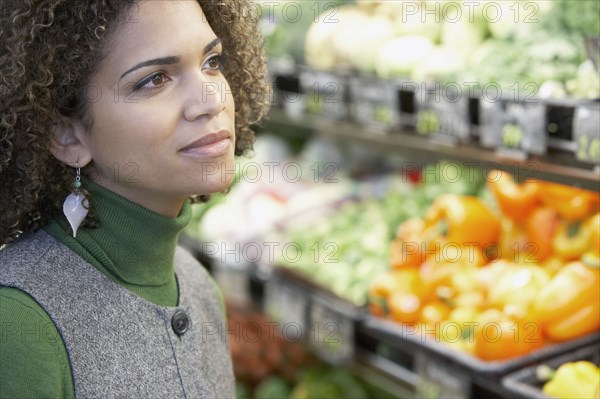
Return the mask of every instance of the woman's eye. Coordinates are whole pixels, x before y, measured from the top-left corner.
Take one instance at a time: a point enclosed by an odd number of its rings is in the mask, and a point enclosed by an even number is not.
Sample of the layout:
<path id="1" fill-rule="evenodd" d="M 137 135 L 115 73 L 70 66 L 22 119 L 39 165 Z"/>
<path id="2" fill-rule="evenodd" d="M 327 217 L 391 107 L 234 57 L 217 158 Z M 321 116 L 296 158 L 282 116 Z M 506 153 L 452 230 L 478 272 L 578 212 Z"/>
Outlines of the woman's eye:
<path id="1" fill-rule="evenodd" d="M 168 79 L 164 73 L 160 72 L 152 75 L 144 79 L 134 86 L 134 90 L 146 89 L 151 90 L 155 89 L 160 87 L 166 83 Z"/>
<path id="2" fill-rule="evenodd" d="M 157 86 L 163 83 L 164 81 L 164 75 L 160 74 L 155 74 L 157 75 L 152 76 L 151 81 L 152 84 L 156 86 Z"/>
<path id="3" fill-rule="evenodd" d="M 205 65 L 210 69 L 215 70 L 221 70 L 223 65 L 223 59 L 222 55 L 217 54 L 217 55 L 212 56 L 207 60 Z"/>

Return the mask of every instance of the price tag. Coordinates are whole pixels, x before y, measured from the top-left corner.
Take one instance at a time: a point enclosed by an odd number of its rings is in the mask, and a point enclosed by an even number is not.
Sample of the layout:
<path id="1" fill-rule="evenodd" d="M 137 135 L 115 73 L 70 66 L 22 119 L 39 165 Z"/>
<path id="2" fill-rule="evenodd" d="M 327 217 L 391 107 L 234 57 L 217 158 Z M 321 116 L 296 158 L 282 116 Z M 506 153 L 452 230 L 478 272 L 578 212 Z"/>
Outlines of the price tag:
<path id="1" fill-rule="evenodd" d="M 399 113 L 400 125 L 405 128 L 414 129 L 416 125 L 416 121 L 415 98 L 418 87 L 416 83 L 408 81 L 401 81 L 398 85 L 396 94 L 399 104 Z"/>
<path id="2" fill-rule="evenodd" d="M 230 302 L 243 303 L 250 301 L 250 287 L 249 272 L 246 268 L 217 264 L 214 269 L 213 272 L 217 285 L 221 288 L 224 298 Z"/>
<path id="3" fill-rule="evenodd" d="M 308 302 L 307 297 L 300 288 L 288 283 L 280 278 L 274 277 L 266 283 L 264 297 L 265 311 L 273 321 L 277 322 L 285 337 L 292 341 L 297 341 L 306 334 L 306 314 Z"/>
<path id="4" fill-rule="evenodd" d="M 309 114 L 321 116 L 334 120 L 340 120 L 345 119 L 348 115 L 346 100 L 346 78 L 343 76 L 327 72 L 306 69 L 300 72 L 300 85 L 303 96 L 303 100 L 305 112 Z"/>
<path id="5" fill-rule="evenodd" d="M 576 157 L 579 161 L 600 165 L 600 105 L 591 104 L 580 106 L 576 109 L 573 124 L 573 140 L 577 143 Z"/>
<path id="6" fill-rule="evenodd" d="M 399 110 L 397 89 L 393 82 L 369 77 L 365 77 L 353 76 L 349 81 L 351 104 L 351 115 L 357 122 L 371 127 L 384 129 L 398 124 L 399 120 Z"/>
<path id="7" fill-rule="evenodd" d="M 470 398 L 471 390 L 471 382 L 468 374 L 446 364 L 441 360 L 429 356 L 424 353 L 418 353 L 415 357 L 415 369 L 419 378 L 416 388 L 417 397 L 427 399 L 439 399 L 443 398 L 464 399 Z"/>
<path id="8" fill-rule="evenodd" d="M 352 359 L 354 355 L 354 319 L 342 311 L 335 309 L 335 303 L 320 297 L 315 297 L 310 306 L 309 315 L 309 327 L 308 344 L 311 349 L 323 360 L 333 364 L 343 364 Z"/>
<path id="9" fill-rule="evenodd" d="M 482 98 L 480 101 L 482 122 L 480 130 L 480 137 L 481 143 L 484 147 L 493 148 L 503 153 L 511 153 L 521 158 L 525 158 L 529 154 L 536 154 L 541 155 L 546 153 L 547 145 L 545 105 L 539 102 L 525 102 L 498 100 L 493 102 Z"/>
<path id="10" fill-rule="evenodd" d="M 421 135 L 428 135 L 433 139 L 451 143 L 467 140 L 470 135 L 469 98 L 460 91 L 455 90 L 453 86 L 427 85 L 421 84 L 416 93 L 417 114 L 416 127 L 417 133 Z"/>
<path id="11" fill-rule="evenodd" d="M 296 118 L 302 115 L 303 111 L 303 104 L 297 68 L 295 64 L 286 59 L 270 58 L 267 63 L 267 70 L 268 74 L 267 78 L 272 87 L 272 105 L 281 107 L 289 117 Z"/>

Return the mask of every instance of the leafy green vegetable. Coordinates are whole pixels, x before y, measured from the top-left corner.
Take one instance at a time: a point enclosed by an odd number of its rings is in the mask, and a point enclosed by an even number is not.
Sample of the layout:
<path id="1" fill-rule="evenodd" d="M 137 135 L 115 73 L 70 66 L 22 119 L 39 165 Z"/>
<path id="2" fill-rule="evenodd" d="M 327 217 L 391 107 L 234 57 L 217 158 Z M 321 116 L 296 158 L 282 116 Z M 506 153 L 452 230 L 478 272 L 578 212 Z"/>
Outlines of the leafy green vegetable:
<path id="1" fill-rule="evenodd" d="M 548 13 L 541 21 L 544 28 L 550 31 L 559 32 L 570 34 L 574 33 L 581 37 L 600 36 L 600 1 L 596 0 L 552 0 L 552 7 Z"/>
<path id="2" fill-rule="evenodd" d="M 254 392 L 254 399 L 279 399 L 291 397 L 290 396 L 291 391 L 286 382 L 280 377 L 275 375 L 267 378 L 260 383 L 256 388 Z"/>

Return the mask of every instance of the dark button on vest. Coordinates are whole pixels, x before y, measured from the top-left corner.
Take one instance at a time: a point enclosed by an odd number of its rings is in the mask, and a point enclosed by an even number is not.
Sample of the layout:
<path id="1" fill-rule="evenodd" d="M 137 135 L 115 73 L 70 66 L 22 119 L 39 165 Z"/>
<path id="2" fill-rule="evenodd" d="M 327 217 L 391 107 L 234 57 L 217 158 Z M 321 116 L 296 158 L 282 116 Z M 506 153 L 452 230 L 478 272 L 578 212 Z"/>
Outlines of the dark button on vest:
<path id="1" fill-rule="evenodd" d="M 181 310 L 177 310 L 173 316 L 171 322 L 172 327 L 175 333 L 179 336 L 183 335 L 188 329 L 189 325 L 189 318 L 185 311 Z"/>

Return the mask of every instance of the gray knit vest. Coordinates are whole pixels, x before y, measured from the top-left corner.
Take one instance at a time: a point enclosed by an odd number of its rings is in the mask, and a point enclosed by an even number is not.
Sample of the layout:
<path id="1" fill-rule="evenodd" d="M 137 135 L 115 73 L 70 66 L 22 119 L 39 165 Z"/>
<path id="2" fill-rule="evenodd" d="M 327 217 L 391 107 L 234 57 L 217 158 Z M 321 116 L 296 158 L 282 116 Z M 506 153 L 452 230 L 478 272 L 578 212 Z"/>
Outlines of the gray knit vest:
<path id="1" fill-rule="evenodd" d="M 235 389 L 230 354 L 223 330 L 223 319 L 216 291 L 205 269 L 187 252 L 178 247 L 175 256 L 175 264 L 179 287 L 179 307 L 165 307 L 152 304 L 111 280 L 71 250 L 41 230 L 0 251 L 0 285 L 18 288 L 28 293 L 43 307 L 55 324 L 65 343 L 72 370 L 76 398 L 235 398 Z M 187 330 L 177 335 L 171 320 L 177 311 L 184 311 L 189 321 Z"/>

